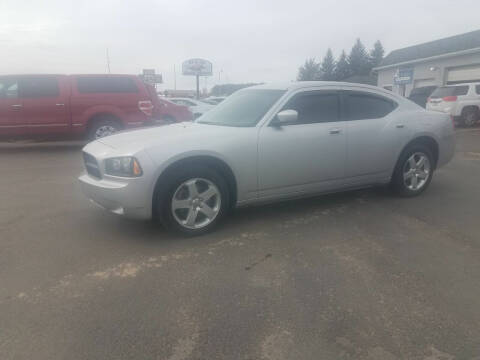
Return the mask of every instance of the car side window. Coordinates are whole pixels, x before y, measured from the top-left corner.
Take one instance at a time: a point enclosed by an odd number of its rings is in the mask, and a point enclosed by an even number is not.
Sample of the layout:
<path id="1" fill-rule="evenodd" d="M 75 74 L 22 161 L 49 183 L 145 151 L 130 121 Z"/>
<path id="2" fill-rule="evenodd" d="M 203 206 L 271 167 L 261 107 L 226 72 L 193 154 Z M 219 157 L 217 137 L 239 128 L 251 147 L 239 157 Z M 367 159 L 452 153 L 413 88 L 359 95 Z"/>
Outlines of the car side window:
<path id="1" fill-rule="evenodd" d="M 295 95 L 287 103 L 282 110 L 293 110 L 297 111 L 298 115 L 297 121 L 289 125 L 311 124 L 315 123 L 334 122 L 339 121 L 339 97 L 337 93 L 317 92 L 306 92 Z"/>
<path id="2" fill-rule="evenodd" d="M 3 98 L 11 98 L 13 99 L 18 98 L 18 84 L 16 79 L 10 79 L 6 78 L 8 79 L 0 79 L 0 99 Z"/>
<path id="3" fill-rule="evenodd" d="M 19 79 L 19 93 L 20 97 L 25 98 L 57 97 L 59 93 L 58 79 L 54 77 L 42 76 L 40 77 L 27 77 Z"/>
<path id="4" fill-rule="evenodd" d="M 458 96 L 467 95 L 469 88 L 468 86 L 455 86 L 454 92 L 454 96 Z"/>
<path id="5" fill-rule="evenodd" d="M 346 92 L 346 111 L 345 111 L 347 120 L 359 120 L 383 118 L 394 110 L 399 105 L 389 99 L 369 93 L 357 92 Z"/>
<path id="6" fill-rule="evenodd" d="M 81 76 L 77 78 L 77 88 L 80 93 L 134 93 L 138 92 L 138 88 L 132 78 L 126 77 L 97 76 Z"/>
<path id="7" fill-rule="evenodd" d="M 476 85 L 476 92 L 479 96 L 480 94 L 480 85 Z"/>

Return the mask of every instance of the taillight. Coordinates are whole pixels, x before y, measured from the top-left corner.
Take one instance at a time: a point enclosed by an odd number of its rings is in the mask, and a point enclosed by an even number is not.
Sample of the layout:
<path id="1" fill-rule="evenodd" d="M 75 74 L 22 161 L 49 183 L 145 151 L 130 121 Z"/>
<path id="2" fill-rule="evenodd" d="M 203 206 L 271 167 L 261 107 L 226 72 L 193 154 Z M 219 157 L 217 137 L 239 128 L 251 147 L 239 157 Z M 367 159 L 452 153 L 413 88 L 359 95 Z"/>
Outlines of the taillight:
<path id="1" fill-rule="evenodd" d="M 138 102 L 138 106 L 139 110 L 143 112 L 144 114 L 148 116 L 152 116 L 152 114 L 154 106 L 150 100 L 145 100 L 147 101 L 140 101 Z"/>
<path id="2" fill-rule="evenodd" d="M 445 96 L 447 97 L 443 97 L 442 100 L 446 102 L 452 102 L 457 101 L 457 96 Z"/>
<path id="3" fill-rule="evenodd" d="M 427 99 L 427 103 L 428 103 L 432 100 L 431 99 L 429 96 Z"/>

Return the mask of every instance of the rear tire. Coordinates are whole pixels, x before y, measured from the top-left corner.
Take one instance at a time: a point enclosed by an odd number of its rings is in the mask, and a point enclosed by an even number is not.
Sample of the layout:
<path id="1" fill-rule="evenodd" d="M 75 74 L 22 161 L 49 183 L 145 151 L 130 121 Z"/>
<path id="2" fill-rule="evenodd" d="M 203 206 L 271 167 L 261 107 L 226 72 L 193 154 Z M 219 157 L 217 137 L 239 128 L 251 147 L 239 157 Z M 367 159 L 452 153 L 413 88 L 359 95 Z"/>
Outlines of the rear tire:
<path id="1" fill-rule="evenodd" d="M 478 110 L 479 109 L 469 108 L 463 112 L 462 118 L 462 122 L 465 127 L 471 127 L 477 122 L 479 117 Z"/>
<path id="2" fill-rule="evenodd" d="M 433 176 L 434 166 L 434 158 L 431 151 L 427 146 L 420 144 L 414 144 L 405 149 L 400 156 L 397 162 L 390 185 L 396 194 L 403 197 L 411 197 L 420 195 L 429 185 Z"/>
<path id="3" fill-rule="evenodd" d="M 105 117 L 93 119 L 88 131 L 88 138 L 93 141 L 113 134 L 119 131 L 121 127 L 118 121 L 113 118 Z"/>
<path id="4" fill-rule="evenodd" d="M 196 165 L 186 168 L 176 169 L 168 178 L 166 182 L 160 185 L 163 190 L 158 193 L 155 199 L 158 217 L 161 222 L 166 228 L 188 236 L 196 236 L 204 234 L 214 229 L 227 213 L 230 206 L 230 195 L 227 184 L 223 176 L 213 169 L 205 166 Z"/>

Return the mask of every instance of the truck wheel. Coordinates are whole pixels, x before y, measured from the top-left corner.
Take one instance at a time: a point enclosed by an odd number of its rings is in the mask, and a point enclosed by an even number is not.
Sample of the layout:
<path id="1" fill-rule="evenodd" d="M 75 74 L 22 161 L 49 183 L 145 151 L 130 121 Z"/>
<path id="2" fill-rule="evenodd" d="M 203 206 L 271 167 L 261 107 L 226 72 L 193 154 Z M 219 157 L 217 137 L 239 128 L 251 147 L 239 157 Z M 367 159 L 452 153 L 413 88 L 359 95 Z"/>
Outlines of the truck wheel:
<path id="1" fill-rule="evenodd" d="M 175 118 L 174 117 L 170 115 L 167 115 L 163 117 L 163 122 L 164 120 L 165 124 L 172 124 L 177 122 Z"/>
<path id="2" fill-rule="evenodd" d="M 468 108 L 463 112 L 462 121 L 465 127 L 471 127 L 477 122 L 478 118 L 478 110 L 473 108 Z"/>
<path id="3" fill-rule="evenodd" d="M 89 130 L 88 135 L 89 139 L 93 141 L 113 134 L 119 131 L 121 128 L 118 122 L 110 118 L 101 118 L 97 120 L 94 120 Z"/>

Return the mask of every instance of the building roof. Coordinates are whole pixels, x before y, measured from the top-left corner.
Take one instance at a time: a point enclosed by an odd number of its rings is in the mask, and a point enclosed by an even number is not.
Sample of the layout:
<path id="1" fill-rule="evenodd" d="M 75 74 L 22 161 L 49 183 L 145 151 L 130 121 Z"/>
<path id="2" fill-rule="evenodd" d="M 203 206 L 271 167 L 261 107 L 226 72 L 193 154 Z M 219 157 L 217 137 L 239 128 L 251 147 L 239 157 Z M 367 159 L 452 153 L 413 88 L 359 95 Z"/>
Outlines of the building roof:
<path id="1" fill-rule="evenodd" d="M 480 48 L 480 30 L 433 41 L 396 50 L 389 53 L 384 59 L 380 65 L 379 68 L 407 62 L 413 62 L 417 60 L 463 51 Z"/>

